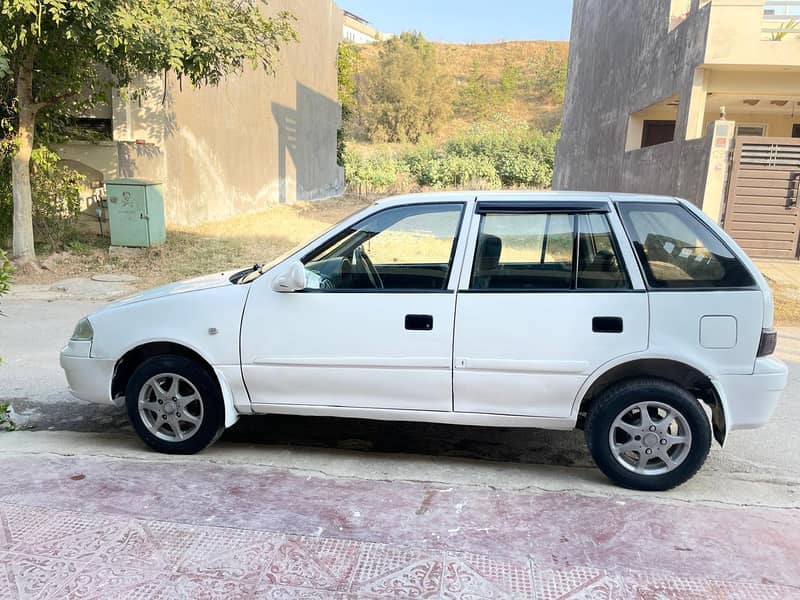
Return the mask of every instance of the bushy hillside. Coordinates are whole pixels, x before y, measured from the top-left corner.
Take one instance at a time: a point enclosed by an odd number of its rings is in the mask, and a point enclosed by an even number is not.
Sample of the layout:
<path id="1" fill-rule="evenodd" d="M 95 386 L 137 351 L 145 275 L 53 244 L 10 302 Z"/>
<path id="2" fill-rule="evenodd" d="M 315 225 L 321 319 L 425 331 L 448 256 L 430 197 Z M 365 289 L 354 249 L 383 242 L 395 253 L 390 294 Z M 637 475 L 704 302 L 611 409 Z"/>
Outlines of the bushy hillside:
<path id="1" fill-rule="evenodd" d="M 563 42 L 513 42 L 468 45 L 433 43 L 416 33 L 406 33 L 389 41 L 366 46 L 342 45 L 339 62 L 340 95 L 343 105 L 344 122 L 340 150 L 348 185 L 352 191 L 382 193 L 431 188 L 443 189 L 465 187 L 497 188 L 506 187 L 542 188 L 550 186 L 555 145 L 558 137 L 566 78 L 567 44 Z"/>
<path id="2" fill-rule="evenodd" d="M 436 133 L 446 139 L 456 132 L 472 125 L 501 120 L 527 124 L 549 131 L 559 124 L 564 95 L 568 49 L 568 42 L 536 41 L 517 41 L 488 44 L 454 44 L 430 42 L 440 82 L 450 89 L 452 112 Z M 379 65 L 380 43 L 357 48 L 358 55 L 356 73 L 367 76 Z"/>

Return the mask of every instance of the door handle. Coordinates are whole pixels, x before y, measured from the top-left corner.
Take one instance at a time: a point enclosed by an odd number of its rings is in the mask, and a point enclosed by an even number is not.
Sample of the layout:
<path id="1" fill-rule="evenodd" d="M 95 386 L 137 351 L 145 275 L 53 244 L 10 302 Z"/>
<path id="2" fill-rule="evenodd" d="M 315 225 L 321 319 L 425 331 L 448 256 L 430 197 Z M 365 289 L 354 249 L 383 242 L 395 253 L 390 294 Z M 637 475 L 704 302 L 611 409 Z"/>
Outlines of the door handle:
<path id="1" fill-rule="evenodd" d="M 623 333 L 623 319 L 620 317 L 594 317 L 592 320 L 592 331 L 598 333 Z"/>
<path id="2" fill-rule="evenodd" d="M 424 331 L 429 331 L 433 329 L 433 319 L 432 315 L 410 314 L 405 316 L 405 330 Z"/>

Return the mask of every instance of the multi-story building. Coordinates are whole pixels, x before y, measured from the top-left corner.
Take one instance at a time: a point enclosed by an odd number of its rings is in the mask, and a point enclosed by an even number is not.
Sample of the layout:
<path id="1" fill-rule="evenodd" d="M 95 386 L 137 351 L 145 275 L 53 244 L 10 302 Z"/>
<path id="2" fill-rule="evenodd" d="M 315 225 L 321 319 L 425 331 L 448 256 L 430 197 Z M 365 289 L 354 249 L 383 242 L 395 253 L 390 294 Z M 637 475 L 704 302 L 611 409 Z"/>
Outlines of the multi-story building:
<path id="1" fill-rule="evenodd" d="M 267 9 L 272 12 L 286 10 L 295 15 L 299 41 L 287 44 L 277 55 L 279 62 L 275 76 L 250 68 L 216 86 L 194 88 L 173 78 L 155 78 L 144 83 L 148 91 L 143 97 L 113 92 L 108 102 L 76 120 L 78 125 L 95 132 L 92 141 L 72 141 L 54 148 L 69 165 L 83 172 L 93 187 L 116 177 L 134 177 L 158 181 L 164 184 L 167 222 L 171 224 L 192 224 L 264 208 L 269 203 L 314 199 L 342 192 L 344 171 L 337 165 L 336 140 L 341 121 L 341 108 L 337 98 L 337 50 L 342 38 L 343 13 L 332 0 L 272 0 Z"/>
<path id="2" fill-rule="evenodd" d="M 800 166 L 800 2 L 752 0 L 575 0 L 562 137 L 558 146 L 554 180 L 554 188 L 668 194 L 688 198 L 719 222 L 753 256 L 798 258 Z"/>

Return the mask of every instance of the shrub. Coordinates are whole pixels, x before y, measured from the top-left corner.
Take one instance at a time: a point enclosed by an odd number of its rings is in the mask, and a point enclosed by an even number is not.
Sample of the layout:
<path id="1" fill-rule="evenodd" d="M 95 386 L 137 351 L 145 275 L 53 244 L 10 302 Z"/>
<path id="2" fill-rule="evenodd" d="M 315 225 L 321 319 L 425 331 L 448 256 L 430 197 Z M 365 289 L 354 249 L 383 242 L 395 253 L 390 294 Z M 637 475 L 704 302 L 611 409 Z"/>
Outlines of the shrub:
<path id="1" fill-rule="evenodd" d="M 544 134 L 537 130 L 500 124 L 489 128 L 476 128 L 456 136 L 439 148 L 429 145 L 399 146 L 379 148 L 348 148 L 345 157 L 345 175 L 348 188 L 360 193 L 406 191 L 419 187 L 440 189 L 455 188 L 496 189 L 502 187 L 548 188 L 551 184 L 558 132 Z"/>
<path id="2" fill-rule="evenodd" d="M 80 191 L 84 176 L 78 172 L 60 163 L 60 158 L 56 153 L 44 147 L 40 147 L 33 151 L 31 162 L 31 177 L 34 233 L 36 241 L 47 244 L 52 251 L 62 247 L 75 235 L 75 226 L 80 210 Z M 0 165 L 0 244 L 5 245 L 9 242 L 12 232 L 13 203 L 10 170 L 10 159 L 5 158 Z"/>

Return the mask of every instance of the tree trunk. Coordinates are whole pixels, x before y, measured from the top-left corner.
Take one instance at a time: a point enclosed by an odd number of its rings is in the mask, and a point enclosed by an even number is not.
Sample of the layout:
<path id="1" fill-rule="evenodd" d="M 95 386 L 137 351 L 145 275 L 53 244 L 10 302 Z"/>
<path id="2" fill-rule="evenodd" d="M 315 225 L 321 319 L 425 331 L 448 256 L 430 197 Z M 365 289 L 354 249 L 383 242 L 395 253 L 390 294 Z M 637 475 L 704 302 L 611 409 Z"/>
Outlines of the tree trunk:
<path id="1" fill-rule="evenodd" d="M 22 264 L 36 262 L 34 244 L 32 215 L 32 197 L 30 173 L 30 163 L 33 147 L 36 113 L 38 109 L 33 99 L 33 69 L 35 48 L 29 48 L 19 70 L 17 81 L 18 113 L 17 151 L 12 160 L 13 220 L 13 240 L 12 257 Z"/>

